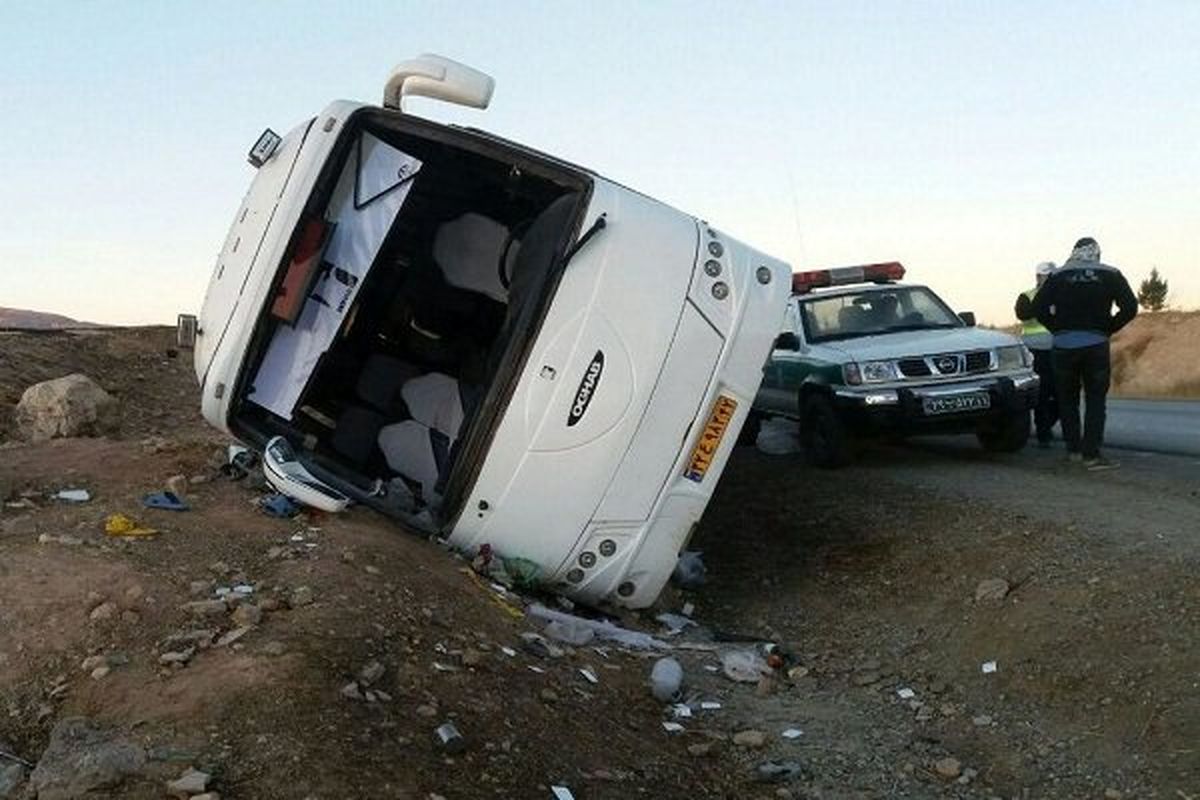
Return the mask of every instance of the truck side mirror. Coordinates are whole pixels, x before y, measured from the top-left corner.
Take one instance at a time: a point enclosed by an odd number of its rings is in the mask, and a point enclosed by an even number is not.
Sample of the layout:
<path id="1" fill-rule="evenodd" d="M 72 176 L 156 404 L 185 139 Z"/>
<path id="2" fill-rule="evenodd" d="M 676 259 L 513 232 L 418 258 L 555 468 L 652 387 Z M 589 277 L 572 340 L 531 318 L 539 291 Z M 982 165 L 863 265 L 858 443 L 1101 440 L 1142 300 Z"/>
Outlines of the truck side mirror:
<path id="1" fill-rule="evenodd" d="M 800 342 L 798 336 L 793 332 L 788 331 L 778 335 L 774 344 L 774 349 L 781 350 L 798 351 L 800 348 Z"/>
<path id="2" fill-rule="evenodd" d="M 958 316 L 965 325 L 973 327 L 977 324 L 974 312 L 969 311 L 959 312 Z"/>

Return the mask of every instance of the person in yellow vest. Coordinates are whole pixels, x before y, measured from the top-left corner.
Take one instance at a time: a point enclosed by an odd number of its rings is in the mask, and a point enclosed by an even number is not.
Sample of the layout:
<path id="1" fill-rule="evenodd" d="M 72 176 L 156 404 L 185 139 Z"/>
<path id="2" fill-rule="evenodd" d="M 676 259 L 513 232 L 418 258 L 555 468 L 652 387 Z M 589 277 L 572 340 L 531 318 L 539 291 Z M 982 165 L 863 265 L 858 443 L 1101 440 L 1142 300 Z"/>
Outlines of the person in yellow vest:
<path id="1" fill-rule="evenodd" d="M 1038 400 L 1034 412 L 1036 437 L 1039 448 L 1049 448 L 1053 437 L 1053 428 L 1059 417 L 1052 357 L 1053 334 L 1034 317 L 1033 303 L 1038 291 L 1055 270 L 1054 262 L 1042 262 L 1036 266 L 1036 282 L 1034 287 L 1018 295 L 1014 310 L 1016 316 L 1021 322 L 1021 339 L 1032 352 L 1034 370 L 1040 380 Z"/>

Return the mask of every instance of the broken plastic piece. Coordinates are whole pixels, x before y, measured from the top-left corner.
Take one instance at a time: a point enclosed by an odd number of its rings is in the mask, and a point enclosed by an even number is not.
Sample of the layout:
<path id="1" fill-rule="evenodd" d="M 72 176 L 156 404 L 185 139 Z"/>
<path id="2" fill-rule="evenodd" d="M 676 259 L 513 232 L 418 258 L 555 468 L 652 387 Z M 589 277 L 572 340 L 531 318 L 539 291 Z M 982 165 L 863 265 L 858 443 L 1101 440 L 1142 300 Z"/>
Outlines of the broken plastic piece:
<path id="1" fill-rule="evenodd" d="M 551 786 L 551 790 L 554 796 L 555 800 L 574 800 L 574 796 L 568 788 L 563 786 Z"/>
<path id="2" fill-rule="evenodd" d="M 118 513 L 110 515 L 106 520 L 105 529 L 106 535 L 117 537 L 139 537 L 152 536 L 158 533 L 157 529 L 140 526 L 135 520 L 123 514 Z"/>
<path id="3" fill-rule="evenodd" d="M 908 687 L 904 687 L 897 690 L 897 694 L 899 698 L 904 699 L 911 699 L 915 697 L 915 691 Z"/>
<path id="4" fill-rule="evenodd" d="M 62 489 L 53 496 L 57 499 L 75 503 L 82 503 L 90 500 L 90 493 L 85 489 Z"/>
<path id="5" fill-rule="evenodd" d="M 530 616 L 547 621 L 569 622 L 590 627 L 598 638 L 610 640 L 634 649 L 670 649 L 667 643 L 647 634 L 622 628 L 610 622 L 602 620 L 591 620 L 551 609 L 536 603 L 529 606 L 527 612 Z"/>
<path id="6" fill-rule="evenodd" d="M 660 702 L 668 702 L 679 699 L 682 687 L 683 677 L 683 668 L 675 658 L 660 658 L 653 665 L 650 675 L 651 694 Z"/>
<path id="7" fill-rule="evenodd" d="M 591 684 L 598 684 L 598 677 L 594 671 L 589 667 L 585 667 L 578 670 L 581 675 Z"/>
<path id="8" fill-rule="evenodd" d="M 189 506 L 180 498 L 175 493 L 168 491 L 160 491 L 145 495 L 142 499 L 143 505 L 148 508 L 181 512 L 189 510 Z"/>
<path id="9" fill-rule="evenodd" d="M 761 677 L 769 672 L 769 668 L 765 660 L 755 652 L 747 650 L 726 651 L 722 656 L 722 669 L 726 677 L 738 682 L 757 683 Z"/>
<path id="10" fill-rule="evenodd" d="M 669 733 L 675 733 L 682 732 L 686 730 L 684 726 L 676 722 L 667 721 L 662 723 L 664 729 Z"/>
<path id="11" fill-rule="evenodd" d="M 789 740 L 798 738 L 803 735 L 803 730 L 796 728 L 789 728 L 782 731 L 781 736 L 784 738 Z"/>
<path id="12" fill-rule="evenodd" d="M 291 518 L 300 512 L 300 506 L 287 496 L 282 494 L 276 493 L 259 498 L 258 505 L 262 511 L 270 516 L 282 518 Z M 303 535 L 297 534 L 290 538 L 294 541 L 303 541 Z M 300 539 L 295 538 L 300 535 Z"/>
<path id="13" fill-rule="evenodd" d="M 985 662 L 981 665 L 981 670 L 983 673 L 988 674 L 997 672 L 998 668 L 997 662 L 993 660 Z"/>
<path id="14" fill-rule="evenodd" d="M 680 633 L 690 626 L 697 625 L 695 621 L 686 616 L 675 614 L 668 612 L 664 612 L 655 617 L 656 621 L 660 622 L 668 628 L 668 635 L 676 635 Z"/>

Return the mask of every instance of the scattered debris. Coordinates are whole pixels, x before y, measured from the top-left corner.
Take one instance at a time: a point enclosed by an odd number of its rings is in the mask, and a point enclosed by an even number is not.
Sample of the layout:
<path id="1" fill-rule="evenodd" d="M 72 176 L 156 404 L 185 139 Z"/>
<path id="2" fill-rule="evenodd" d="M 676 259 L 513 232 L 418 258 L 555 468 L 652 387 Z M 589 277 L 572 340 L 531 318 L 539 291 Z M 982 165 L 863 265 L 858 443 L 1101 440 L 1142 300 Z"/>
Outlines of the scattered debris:
<path id="1" fill-rule="evenodd" d="M 672 581 L 683 589 L 694 589 L 704 584 L 706 580 L 706 568 L 702 560 L 702 553 L 698 551 L 684 551 L 679 557 L 676 565 L 672 574 Z"/>
<path id="2" fill-rule="evenodd" d="M 457 728 L 452 722 L 446 722 L 439 726 L 435 731 L 438 742 L 445 751 L 452 754 L 462 752 L 466 747 L 466 741 Z"/>
<path id="3" fill-rule="evenodd" d="M 53 498 L 74 503 L 81 503 L 88 502 L 91 498 L 89 491 L 85 489 L 62 489 L 53 495 Z"/>
<path id="4" fill-rule="evenodd" d="M 781 734 L 782 737 L 789 740 L 797 739 L 803 735 L 803 730 L 794 727 L 785 729 Z"/>
<path id="5" fill-rule="evenodd" d="M 721 656 L 722 670 L 726 677 L 737 682 L 757 683 L 769 670 L 765 660 L 754 651 L 746 650 L 733 650 L 725 653 Z"/>
<path id="6" fill-rule="evenodd" d="M 521 632 L 522 647 L 529 653 L 539 658 L 559 658 L 565 655 L 565 651 L 539 634 L 532 632 Z"/>
<path id="7" fill-rule="evenodd" d="M 294 501 L 285 495 L 278 493 L 272 493 L 258 499 L 257 504 L 258 508 L 269 516 L 281 518 L 290 518 L 295 516 L 301 511 L 301 507 Z M 298 541 L 294 535 L 291 540 Z M 299 541 L 303 540 L 302 534 Z"/>
<path id="8" fill-rule="evenodd" d="M 574 796 L 570 790 L 567 787 L 555 785 L 550 787 L 555 800 L 574 800 Z"/>
<path id="9" fill-rule="evenodd" d="M 59 535 L 43 533 L 38 536 L 38 544 L 58 544 L 68 546 L 78 546 L 84 544 L 81 538 L 68 535 Z"/>
<path id="10" fill-rule="evenodd" d="M 913 699 L 916 695 L 915 691 L 908 687 L 903 687 L 898 689 L 896 693 L 900 699 L 908 700 Z"/>
<path id="11" fill-rule="evenodd" d="M 129 516 L 120 513 L 116 513 L 106 517 L 105 532 L 108 536 L 119 537 L 140 537 L 153 536 L 159 533 L 157 529 L 142 526 Z"/>
<path id="12" fill-rule="evenodd" d="M 656 621 L 660 622 L 668 628 L 668 635 L 676 635 L 681 633 L 690 626 L 697 626 L 696 622 L 688 617 L 667 612 L 663 612 L 655 617 Z"/>
<path id="13" fill-rule="evenodd" d="M 676 722 L 667 721 L 662 723 L 663 728 L 669 733 L 678 733 L 686 730 L 684 726 Z"/>
<path id="14" fill-rule="evenodd" d="M 670 649 L 666 643 L 648 634 L 623 628 L 607 621 L 587 619 L 563 612 L 547 608 L 534 602 L 527 610 L 530 616 L 547 621 L 570 622 L 574 624 L 589 627 L 594 631 L 595 636 L 601 639 L 611 640 L 634 649 Z"/>
<path id="15" fill-rule="evenodd" d="M 990 674 L 998 671 L 998 664 L 995 660 L 982 663 L 981 670 L 984 674 Z"/>
<path id="16" fill-rule="evenodd" d="M 595 631 L 592 627 L 581 624 L 575 620 L 550 620 L 544 629 L 545 635 L 558 641 L 575 646 L 585 646 L 595 638 Z"/>
<path id="17" fill-rule="evenodd" d="M 160 491 L 147 494 L 142 499 L 143 506 L 147 508 L 154 509 L 181 512 L 190 510 L 190 507 L 176 494 L 170 491 Z"/>
<path id="18" fill-rule="evenodd" d="M 597 675 L 591 667 L 584 666 L 577 671 L 591 684 L 598 684 L 599 680 Z"/>
<path id="19" fill-rule="evenodd" d="M 675 658 L 659 658 L 653 665 L 650 675 L 651 694 L 660 702 L 670 702 L 678 699 L 681 693 L 683 680 L 683 668 Z"/>

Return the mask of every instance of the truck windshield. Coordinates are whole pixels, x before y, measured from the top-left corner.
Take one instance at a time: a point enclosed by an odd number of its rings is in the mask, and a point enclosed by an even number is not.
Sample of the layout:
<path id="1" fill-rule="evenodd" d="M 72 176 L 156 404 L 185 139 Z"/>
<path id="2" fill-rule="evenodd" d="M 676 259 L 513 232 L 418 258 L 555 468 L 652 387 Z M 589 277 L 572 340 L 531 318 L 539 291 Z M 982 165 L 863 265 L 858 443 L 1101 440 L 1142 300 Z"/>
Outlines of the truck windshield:
<path id="1" fill-rule="evenodd" d="M 799 304 L 806 340 L 812 343 L 877 335 L 902 331 L 959 327 L 964 323 L 927 287 L 908 287 L 869 288 L 861 291 L 800 300 Z"/>

